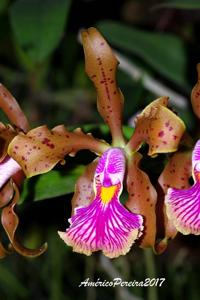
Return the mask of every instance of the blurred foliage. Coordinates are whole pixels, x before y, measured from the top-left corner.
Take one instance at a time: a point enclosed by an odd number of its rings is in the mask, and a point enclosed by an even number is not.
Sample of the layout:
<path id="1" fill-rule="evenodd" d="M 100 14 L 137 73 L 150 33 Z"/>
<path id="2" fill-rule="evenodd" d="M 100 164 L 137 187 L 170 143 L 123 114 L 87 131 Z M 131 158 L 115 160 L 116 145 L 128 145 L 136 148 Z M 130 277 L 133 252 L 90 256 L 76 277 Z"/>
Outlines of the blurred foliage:
<path id="1" fill-rule="evenodd" d="M 186 50 L 182 39 L 172 35 L 150 32 L 129 27 L 119 23 L 109 21 L 107 22 L 104 21 L 96 25 L 101 31 L 113 45 L 121 49 L 137 55 L 152 66 L 156 70 L 163 75 L 168 79 L 186 88 L 188 84 L 185 77 L 186 69 Z M 170 47 L 171 44 L 174 47 Z"/>
<path id="2" fill-rule="evenodd" d="M 197 122 L 192 114 L 190 103 L 190 91 L 196 80 L 196 65 L 200 60 L 199 30 L 200 24 L 200 1 L 175 0 L 171 1 L 151 0 L 118 0 L 114 1 L 96 0 L 43 0 L 0 0 L 0 81 L 14 94 L 34 126 L 46 124 L 50 127 L 61 123 L 75 127 L 81 125 L 86 132 L 91 132 L 96 136 L 109 140 L 110 136 L 96 110 L 96 95 L 91 83 L 85 74 L 82 47 L 78 41 L 79 29 L 91 26 L 97 26 L 115 49 L 141 69 L 142 73 L 148 75 L 186 98 L 187 108 L 176 105 L 176 112 L 181 114 L 191 133 L 199 131 Z M 71 210 L 70 201 L 76 179 L 83 171 L 83 166 L 91 160 L 87 152 L 78 155 L 76 167 L 69 159 L 64 166 L 58 167 L 50 173 L 26 181 L 23 188 L 21 202 L 19 208 L 21 223 L 19 232 L 28 246 L 36 247 L 43 240 L 49 239 L 49 251 L 38 259 L 30 260 L 20 257 L 16 254 L 0 262 L 0 299 L 7 300 L 14 299 L 48 299 L 52 300 L 83 299 L 123 299 L 116 289 L 110 288 L 78 288 L 79 283 L 88 277 L 109 280 L 109 271 L 103 268 L 98 254 L 88 258 L 71 252 L 57 236 L 56 231 L 65 228 Z M 166 281 L 162 288 L 158 289 L 158 299 L 190 299 L 195 300 L 199 298 L 199 266 L 197 237 L 178 237 L 170 246 L 166 253 L 154 258 L 157 277 L 166 277 Z M 118 76 L 119 85 L 125 96 L 125 104 L 124 125 L 130 124 L 130 119 L 147 104 L 157 97 L 152 90 L 146 88 L 142 77 L 136 80 L 124 69 L 120 69 Z M 146 264 L 143 251 L 134 249 L 126 256 L 114 260 L 113 265 L 120 273 L 124 280 L 142 280 L 147 277 Z M 150 300 L 148 289 L 135 287 L 128 289 L 129 293 Z M 128 139 L 133 129 L 125 125 L 124 132 Z M 147 168 L 153 175 L 158 174 L 151 163 Z M 158 157 L 157 164 L 161 165 Z"/>

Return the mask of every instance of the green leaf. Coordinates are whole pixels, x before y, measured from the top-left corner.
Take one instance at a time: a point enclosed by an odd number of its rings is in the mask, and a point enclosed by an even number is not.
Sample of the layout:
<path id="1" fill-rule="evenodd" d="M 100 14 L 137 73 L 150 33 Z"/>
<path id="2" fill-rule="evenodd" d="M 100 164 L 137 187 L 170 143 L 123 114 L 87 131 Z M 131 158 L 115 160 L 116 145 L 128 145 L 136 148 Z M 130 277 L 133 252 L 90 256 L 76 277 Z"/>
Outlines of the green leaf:
<path id="1" fill-rule="evenodd" d="M 138 29 L 133 27 L 129 27 L 116 22 L 110 21 L 103 21 L 99 23 L 98 22 L 97 26 L 103 34 L 104 34 L 111 44 L 121 49 L 129 52 L 136 55 L 152 66 L 153 68 L 168 79 L 182 86 L 183 87 L 187 87 L 188 85 L 186 81 L 186 50 L 183 41 L 178 37 L 173 35 L 150 32 Z"/>
<path id="2" fill-rule="evenodd" d="M 172 1 L 167 1 L 156 5 L 152 8 L 154 9 L 165 8 L 170 8 L 187 9 L 200 9 L 200 1 L 198 0 L 170 0 Z"/>
<path id="3" fill-rule="evenodd" d="M 14 2 L 11 6 L 10 11 L 10 15 L 12 28 L 17 42 L 22 49 L 34 63 L 40 63 L 44 61 L 54 50 L 57 46 L 64 32 L 64 28 L 67 16 L 69 11 L 71 0 L 27 0 L 19 0 Z"/>
<path id="4" fill-rule="evenodd" d="M 28 197 L 29 195 L 33 193 L 33 200 L 36 201 L 52 198 L 64 195 L 70 193 L 74 192 L 75 183 L 84 170 L 84 166 L 81 165 L 73 169 L 65 172 L 64 173 L 60 171 L 54 170 L 42 175 L 38 176 L 36 181 L 35 178 L 26 179 L 23 188 L 20 200 L 20 203 L 24 202 Z"/>

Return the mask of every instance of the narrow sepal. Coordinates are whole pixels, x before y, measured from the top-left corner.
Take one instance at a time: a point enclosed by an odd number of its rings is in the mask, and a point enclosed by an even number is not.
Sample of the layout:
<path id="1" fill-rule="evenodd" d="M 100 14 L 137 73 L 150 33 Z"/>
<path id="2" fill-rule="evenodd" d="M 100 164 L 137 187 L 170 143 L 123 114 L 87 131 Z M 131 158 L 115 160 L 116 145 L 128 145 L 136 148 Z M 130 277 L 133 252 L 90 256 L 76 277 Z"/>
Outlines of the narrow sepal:
<path id="1" fill-rule="evenodd" d="M 7 206 L 3 208 L 1 216 L 1 220 L 3 227 L 6 232 L 11 244 L 11 247 L 13 247 L 15 251 L 24 256 L 33 257 L 39 256 L 45 252 L 47 248 L 47 244 L 46 243 L 39 248 L 37 249 L 30 249 L 23 246 L 19 241 L 16 235 L 16 231 L 19 223 L 19 219 L 16 213 L 15 212 L 15 207 L 19 199 L 19 192 L 17 187 L 13 182 L 14 196 L 12 200 Z"/>
<path id="2" fill-rule="evenodd" d="M 127 189 L 129 196 L 127 201 L 125 205 L 128 209 L 134 213 L 142 215 L 144 218 L 144 229 L 143 234 L 141 240 L 141 247 L 145 248 L 146 247 L 154 247 L 156 234 L 156 219 L 155 208 L 157 200 L 157 194 L 155 189 L 151 183 L 149 178 L 147 174 L 140 169 L 139 166 L 142 156 L 140 153 L 136 153 L 128 160 L 127 184 Z"/>
<path id="3" fill-rule="evenodd" d="M 200 64 L 197 64 L 198 79 L 196 84 L 193 89 L 191 95 L 191 101 L 194 113 L 195 113 L 198 118 L 200 118 Z"/>
<path id="4" fill-rule="evenodd" d="M 51 130 L 48 129 L 47 126 L 41 126 L 34 129 L 30 131 L 26 134 L 20 133 L 13 139 L 9 146 L 8 152 L 11 157 L 19 163 L 27 177 L 31 177 L 32 176 L 50 171 L 58 162 L 62 161 L 66 155 L 74 155 L 78 151 L 84 149 L 88 149 L 96 153 L 100 154 L 104 152 L 109 146 L 104 142 L 96 139 L 92 136 L 84 133 L 79 129 L 73 132 L 69 132 L 65 127 L 61 125 L 56 127 Z"/>
<path id="5" fill-rule="evenodd" d="M 116 73 L 118 62 L 111 49 L 108 44 L 97 29 L 93 28 L 89 28 L 89 29 L 82 32 L 82 38 L 84 50 L 85 58 L 85 66 L 86 72 L 90 78 L 93 82 L 95 87 L 97 90 L 97 103 L 98 111 L 110 128 L 113 139 L 113 146 L 122 146 L 124 143 L 122 132 L 122 117 L 123 103 L 124 101 L 123 96 L 119 89 L 117 85 L 116 77 Z"/>
<path id="6" fill-rule="evenodd" d="M 24 132 L 28 131 L 29 127 L 29 124 L 27 119 L 16 100 L 6 88 L 0 83 L 0 107 L 4 112 L 8 118 L 10 122 L 18 128 L 24 131 Z"/>

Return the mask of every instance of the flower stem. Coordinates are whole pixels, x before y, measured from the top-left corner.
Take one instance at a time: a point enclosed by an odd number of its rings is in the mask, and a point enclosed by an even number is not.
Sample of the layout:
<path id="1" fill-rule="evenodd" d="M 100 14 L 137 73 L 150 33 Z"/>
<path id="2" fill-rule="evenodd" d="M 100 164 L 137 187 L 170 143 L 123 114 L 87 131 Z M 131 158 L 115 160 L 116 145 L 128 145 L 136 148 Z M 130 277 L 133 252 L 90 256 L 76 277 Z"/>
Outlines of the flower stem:
<path id="1" fill-rule="evenodd" d="M 152 249 L 145 249 L 144 252 L 144 257 L 146 272 L 146 277 L 151 279 L 153 278 L 157 278 L 155 265 L 154 256 Z M 148 300 L 158 300 L 157 289 L 157 287 L 155 286 L 149 286 L 148 289 Z"/>

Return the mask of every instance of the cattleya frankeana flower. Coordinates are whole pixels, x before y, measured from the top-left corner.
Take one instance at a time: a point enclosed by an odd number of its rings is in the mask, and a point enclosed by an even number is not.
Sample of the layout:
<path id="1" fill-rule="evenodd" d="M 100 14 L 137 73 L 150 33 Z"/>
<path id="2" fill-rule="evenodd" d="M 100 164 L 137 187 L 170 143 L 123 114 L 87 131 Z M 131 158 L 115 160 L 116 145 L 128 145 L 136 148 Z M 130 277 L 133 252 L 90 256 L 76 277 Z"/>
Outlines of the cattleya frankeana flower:
<path id="1" fill-rule="evenodd" d="M 194 185 L 186 189 L 169 188 L 167 192 L 166 199 L 167 212 L 168 218 L 172 220 L 172 222 L 179 232 L 186 234 L 191 234 L 200 235 L 200 139 L 196 144 L 192 154 L 192 170 L 194 181 Z"/>
<path id="2" fill-rule="evenodd" d="M 192 169 L 192 175 L 194 183 L 191 187 L 187 186 L 182 186 L 180 190 L 180 186 L 176 186 L 168 189 L 165 200 L 167 216 L 174 226 L 178 231 L 184 234 L 191 234 L 200 235 L 200 140 L 198 140 L 196 144 L 192 153 L 192 158 L 189 163 Z M 197 83 L 192 90 L 191 99 L 193 110 L 197 117 L 200 118 L 200 63 L 197 66 L 198 75 L 198 79 Z M 185 167 L 186 174 L 182 173 L 181 178 L 184 182 L 187 177 L 188 170 L 186 165 Z M 191 156 L 191 153 L 184 154 Z M 185 162 L 183 157 L 183 159 L 181 163 Z"/>
<path id="3" fill-rule="evenodd" d="M 186 128 L 180 118 L 167 108 L 168 98 L 162 97 L 154 101 L 137 116 L 135 129 L 130 141 L 126 141 L 123 135 L 122 128 L 123 97 L 117 85 L 116 76 L 117 61 L 106 41 L 96 29 L 90 28 L 82 33 L 87 73 L 97 89 L 97 106 L 100 114 L 110 129 L 113 141 L 109 144 L 102 140 L 97 140 L 90 134 L 85 134 L 79 128 L 70 133 L 62 124 L 50 130 L 44 125 L 26 132 L 19 132 L 12 140 L 9 145 L 8 152 L 9 156 L 20 165 L 25 175 L 29 177 L 50 171 L 58 162 L 62 162 L 66 155 L 75 155 L 80 149 L 88 149 L 97 154 L 97 158 L 87 166 L 83 175 L 78 179 L 72 201 L 72 215 L 69 228 L 64 232 L 59 232 L 60 236 L 68 245 L 72 246 L 74 251 L 90 255 L 93 251 L 102 250 L 105 255 L 111 258 L 127 253 L 134 242 L 139 238 L 140 247 L 152 247 L 160 253 L 164 247 L 163 241 L 176 235 L 175 223 L 167 217 L 164 203 L 161 199 L 173 180 L 175 174 L 185 168 L 183 178 L 186 186 L 190 175 L 190 168 L 189 157 L 183 153 L 175 153 L 184 156 L 184 166 L 177 164 L 177 158 L 173 157 L 174 163 L 170 161 L 159 178 L 159 182 L 162 189 L 162 194 L 159 198 L 156 190 L 151 183 L 147 174 L 139 168 L 142 155 L 139 151 L 144 142 L 149 145 L 148 155 L 155 156 L 160 153 L 175 152 Z M 123 187 L 127 189 L 129 196 L 124 205 L 119 202 Z M 164 227 L 164 233 L 160 233 L 160 227 L 159 220 Z M 161 238 L 161 242 L 156 243 L 156 238 Z M 177 184 L 172 187 L 184 188 Z M 173 166 L 173 171 L 171 175 L 171 162 Z M 161 218 L 161 214 L 164 218 L 164 224 Z"/>
<path id="4" fill-rule="evenodd" d="M 117 85 L 116 76 L 117 61 L 106 41 L 96 29 L 90 28 L 82 33 L 86 64 L 86 71 L 97 90 L 97 104 L 99 112 L 110 129 L 112 137 L 111 145 L 101 140 L 96 139 L 90 135 L 84 134 L 80 129 L 70 132 L 63 126 L 58 126 L 51 130 L 44 126 L 36 128 L 25 134 L 21 132 L 10 143 L 8 153 L 22 168 L 27 177 L 43 173 L 50 170 L 68 154 L 73 155 L 80 149 L 89 149 L 101 157 L 96 159 L 86 168 L 85 172 L 78 180 L 72 202 L 72 216 L 70 220 L 70 226 L 66 232 L 58 232 L 67 244 L 72 246 L 75 251 L 89 255 L 94 251 L 101 250 L 109 257 L 115 257 L 127 253 L 135 240 L 141 237 L 140 242 L 142 247 L 154 247 L 156 236 L 156 209 L 157 193 L 148 176 L 139 167 L 142 156 L 138 151 L 145 141 L 149 146 L 149 155 L 154 156 L 159 153 L 171 152 L 176 151 L 185 128 L 184 124 L 179 117 L 167 108 L 168 98 L 163 96 L 153 102 L 137 117 L 135 130 L 129 142 L 125 141 L 122 131 L 122 121 L 123 97 Z M 119 198 L 124 185 L 126 186 L 129 196 L 124 207 L 120 202 Z"/>
<path id="5" fill-rule="evenodd" d="M 0 147 L 1 151 L 0 156 L 0 208 L 2 208 L 1 219 L 2 224 L 7 234 L 10 241 L 9 249 L 6 249 L 0 241 L 0 258 L 6 256 L 10 251 L 15 250 L 19 253 L 23 255 L 32 256 L 37 256 L 43 253 L 46 249 L 46 244 L 42 247 L 38 249 L 33 250 L 25 247 L 21 245 L 16 236 L 16 230 L 18 226 L 19 221 L 17 216 L 14 210 L 16 204 L 19 198 L 19 192 L 18 187 L 22 182 L 24 178 L 24 173 L 21 168 L 19 164 L 7 154 L 7 149 L 10 142 L 20 131 L 27 132 L 29 129 L 29 125 L 27 120 L 21 109 L 16 101 L 5 87 L 0 83 L 0 107 L 4 112 L 8 118 L 12 125 L 5 125 L 2 123 L 0 123 L 0 139 L 1 143 Z"/>

